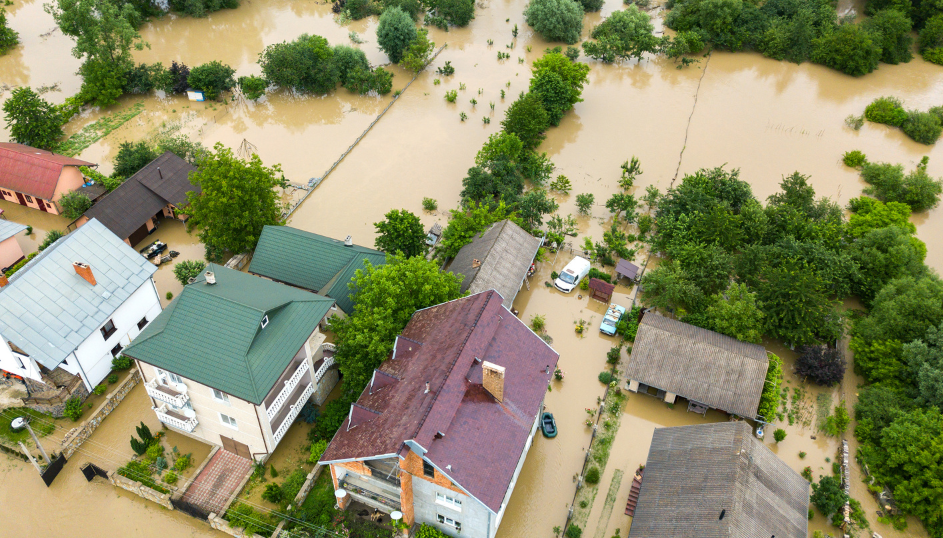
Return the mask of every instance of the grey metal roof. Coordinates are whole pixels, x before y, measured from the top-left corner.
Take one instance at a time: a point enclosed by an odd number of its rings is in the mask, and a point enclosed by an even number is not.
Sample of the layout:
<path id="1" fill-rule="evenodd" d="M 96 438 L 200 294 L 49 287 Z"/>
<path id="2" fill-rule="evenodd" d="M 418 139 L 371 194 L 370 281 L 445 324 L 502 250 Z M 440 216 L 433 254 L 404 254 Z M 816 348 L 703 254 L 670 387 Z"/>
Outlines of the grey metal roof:
<path id="1" fill-rule="evenodd" d="M 81 343 L 100 327 L 128 297 L 150 278 L 157 268 L 111 232 L 101 223 L 93 219 L 48 247 L 10 278 L 9 284 L 0 289 L 0 334 L 47 368 L 54 369 Z M 76 273 L 72 265 L 76 260 L 90 265 L 97 284 L 93 286 Z"/>
<path id="2" fill-rule="evenodd" d="M 769 359 L 763 346 L 743 342 L 721 334 L 648 312 L 641 321 L 626 371 L 627 378 L 730 413 L 750 418 L 755 418 L 765 380 Z"/>
<path id="3" fill-rule="evenodd" d="M 4 219 L 0 219 L 0 242 L 4 241 L 14 236 L 28 227 L 22 224 L 10 221 Z"/>
<path id="4" fill-rule="evenodd" d="M 656 429 L 644 471 L 637 508 L 628 534 L 630 538 L 807 538 L 808 531 L 809 483 L 753 436 L 750 426 L 742 421 Z"/>
<path id="5" fill-rule="evenodd" d="M 523 281 L 540 245 L 541 240 L 531 235 L 510 220 L 504 220 L 496 223 L 461 249 L 449 266 L 449 272 L 465 276 L 460 290 L 474 294 L 493 289 L 499 292 L 504 299 L 503 305 L 510 309 Z M 480 263 L 476 267 L 476 260 Z"/>

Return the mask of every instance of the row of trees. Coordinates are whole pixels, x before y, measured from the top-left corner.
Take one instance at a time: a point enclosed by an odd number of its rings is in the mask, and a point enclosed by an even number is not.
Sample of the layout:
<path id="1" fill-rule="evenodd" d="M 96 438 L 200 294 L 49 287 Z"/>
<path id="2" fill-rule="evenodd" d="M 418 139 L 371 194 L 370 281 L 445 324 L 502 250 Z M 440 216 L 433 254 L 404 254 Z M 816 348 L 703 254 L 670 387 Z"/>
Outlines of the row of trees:
<path id="1" fill-rule="evenodd" d="M 461 27 L 466 26 L 474 16 L 475 4 L 473 0 L 335 0 L 333 6 L 333 12 L 338 13 L 344 12 L 349 18 L 360 19 L 373 15 L 381 15 L 392 9 L 399 9 L 408 14 L 413 21 L 418 21 L 420 14 L 426 12 L 424 24 L 438 26 L 447 30 L 450 25 Z"/>

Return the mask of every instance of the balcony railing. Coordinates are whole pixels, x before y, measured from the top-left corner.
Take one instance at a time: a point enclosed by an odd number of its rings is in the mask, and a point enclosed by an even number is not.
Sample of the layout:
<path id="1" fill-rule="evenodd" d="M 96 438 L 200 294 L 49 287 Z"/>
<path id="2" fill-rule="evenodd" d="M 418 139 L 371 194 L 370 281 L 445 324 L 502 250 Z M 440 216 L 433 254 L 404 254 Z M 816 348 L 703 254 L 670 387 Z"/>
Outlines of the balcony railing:
<path id="1" fill-rule="evenodd" d="M 314 384 L 317 385 L 330 367 L 335 363 L 334 359 L 331 355 L 331 357 L 325 357 L 323 361 L 319 367 L 314 376 Z"/>
<path id="2" fill-rule="evenodd" d="M 266 411 L 267 416 L 270 421 L 274 419 L 279 411 L 285 403 L 299 382 L 302 377 L 309 369 L 308 361 L 305 359 L 289 379 L 284 382 L 284 386 L 274 400 L 271 405 Z"/>
<path id="3" fill-rule="evenodd" d="M 165 404 L 158 407 L 151 407 L 156 413 L 159 420 L 163 423 L 167 425 L 189 433 L 195 429 L 198 424 L 196 417 L 187 417 L 175 411 L 169 410 Z"/>
<path id="4" fill-rule="evenodd" d="M 339 481 L 340 487 L 349 492 L 353 499 L 363 502 L 367 500 L 372 501 L 379 504 L 378 508 L 382 507 L 390 511 L 401 510 L 401 504 L 400 499 L 395 499 L 387 495 L 361 487 L 343 479 Z"/>
<path id="5" fill-rule="evenodd" d="M 282 423 L 274 433 L 275 444 L 277 444 L 285 434 L 300 412 L 302 408 L 313 393 L 314 391 L 314 385 L 310 382 L 296 401 L 290 408 L 289 412 L 282 422 Z"/>
<path id="6" fill-rule="evenodd" d="M 186 386 L 181 383 L 174 383 L 172 387 L 160 384 L 156 379 L 145 384 L 146 391 L 149 396 L 158 401 L 169 404 L 175 407 L 181 408 L 185 406 L 189 399 Z"/>

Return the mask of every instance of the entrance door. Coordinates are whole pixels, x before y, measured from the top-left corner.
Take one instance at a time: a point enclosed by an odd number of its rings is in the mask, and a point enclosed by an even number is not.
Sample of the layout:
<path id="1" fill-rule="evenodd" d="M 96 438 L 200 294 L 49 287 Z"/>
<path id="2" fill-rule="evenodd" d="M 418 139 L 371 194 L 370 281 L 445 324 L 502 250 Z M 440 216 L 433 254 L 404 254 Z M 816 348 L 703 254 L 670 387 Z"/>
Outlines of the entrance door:
<path id="1" fill-rule="evenodd" d="M 37 203 L 40 210 L 44 212 L 48 212 L 46 204 L 44 203 L 42 199 L 36 198 Z"/>
<path id="2" fill-rule="evenodd" d="M 16 197 L 20 205 L 27 206 L 27 203 L 24 197 L 21 193 L 17 192 L 16 193 Z"/>
<path id="3" fill-rule="evenodd" d="M 220 435 L 221 438 L 223 449 L 236 455 L 247 459 L 251 459 L 249 447 L 245 444 L 238 442 L 233 439 Z"/>

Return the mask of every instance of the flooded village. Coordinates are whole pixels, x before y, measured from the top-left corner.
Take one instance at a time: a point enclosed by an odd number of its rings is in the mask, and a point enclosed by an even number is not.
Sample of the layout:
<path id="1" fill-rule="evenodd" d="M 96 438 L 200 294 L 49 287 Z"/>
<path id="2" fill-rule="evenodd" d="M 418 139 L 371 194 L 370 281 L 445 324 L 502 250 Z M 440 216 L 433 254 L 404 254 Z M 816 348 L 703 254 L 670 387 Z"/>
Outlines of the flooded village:
<path id="1" fill-rule="evenodd" d="M 137 177 L 143 186 L 175 178 L 168 165 L 143 169 L 83 212 L 95 224 L 18 203 L 11 195 L 0 202 L 0 223 L 18 223 L 31 228 L 13 233 L 22 257 L 46 248 L 0 287 L 0 334 L 10 346 L 9 356 L 0 353 L 0 536 L 67 536 L 81 528 L 98 536 L 435 536 L 643 538 L 648 536 L 707 536 L 728 523 L 779 536 L 941 537 L 939 511 L 900 511 L 891 499 L 909 490 L 912 504 L 940 504 L 940 432 L 935 396 L 912 393 L 917 374 L 879 383 L 881 357 L 894 356 L 901 367 L 916 340 L 938 350 L 928 334 L 943 322 L 936 285 L 907 281 L 897 293 L 929 296 L 926 309 L 886 306 L 890 324 L 909 326 L 858 347 L 865 330 L 858 326 L 885 298 L 867 274 L 882 284 L 907 272 L 864 271 L 867 256 L 842 251 L 863 240 L 848 230 L 869 182 L 842 155 L 860 150 L 869 162 L 901 164 L 940 183 L 943 148 L 910 139 L 899 127 L 864 120 L 856 129 L 847 120 L 884 95 L 898 98 L 909 111 L 943 106 L 943 68 L 914 53 L 914 59 L 855 77 L 812 62 L 778 61 L 758 53 L 705 48 L 686 66 L 660 52 L 606 64 L 582 52 L 577 61 L 589 66 L 579 100 L 530 148 L 553 163 L 542 186 L 520 176 L 518 194 L 541 190 L 557 206 L 536 221 L 511 223 L 524 236 L 495 242 L 495 249 L 519 245 L 517 261 L 494 270 L 519 285 L 469 282 L 493 267 L 476 242 L 464 246 L 468 264 L 460 293 L 447 276 L 459 272 L 463 254 L 427 256 L 425 251 L 399 264 L 384 260 L 376 225 L 394 209 L 417 215 L 423 244 L 449 241 L 449 225 L 469 213 L 467 177 L 510 109 L 531 88 L 534 67 L 560 41 L 547 40 L 525 18 L 526 1 L 480 0 L 467 27 L 416 24 L 426 29 L 438 55 L 417 73 L 392 62 L 377 38 L 380 16 L 353 20 L 329 1 L 246 0 L 198 18 L 172 13 L 152 17 L 136 29 L 148 46 L 131 52 L 134 63 L 197 66 L 216 60 L 235 69 L 234 78 L 264 75 L 258 62 L 265 48 L 309 33 L 364 52 L 368 63 L 392 73 L 392 89 L 382 94 L 337 88 L 322 95 L 270 86 L 258 100 L 236 88 L 217 101 L 157 90 L 121 96 L 109 107 L 85 105 L 64 125 L 62 139 L 80 150 L 67 157 L 98 166 L 93 170 L 110 177 L 123 144 L 182 137 L 207 149 L 230 148 L 234 162 L 258 158 L 286 181 L 276 187 L 282 233 L 268 225 L 245 252 L 231 252 L 180 279 L 174 267 L 185 261 L 212 262 L 198 229 L 185 223 L 187 199 L 182 179 L 174 198 L 159 192 L 155 227 L 129 217 L 141 211 L 136 200 L 106 202 Z M 812 339 L 780 337 L 762 330 L 751 339 L 706 327 L 692 315 L 695 300 L 666 300 L 668 284 L 645 279 L 658 269 L 684 263 L 678 229 L 706 206 L 677 207 L 669 237 L 669 203 L 644 201 L 651 189 L 677 193 L 687 178 L 722 166 L 763 207 L 797 202 L 782 195 L 784 180 L 797 171 L 813 208 L 795 222 L 839 222 L 808 233 L 839 254 L 758 254 L 743 238 L 756 230 L 738 206 L 735 219 L 740 242 L 726 247 L 723 286 L 700 295 L 731 300 L 731 281 L 760 289 L 788 264 L 789 282 L 819 266 L 821 274 L 849 273 L 820 285 L 830 313 L 810 328 Z M 31 341 L 30 323 L 67 326 L 74 309 L 48 307 L 67 286 L 109 289 L 105 304 L 128 319 L 118 350 L 103 348 L 88 372 L 67 366 L 83 392 L 77 420 L 61 415 L 67 398 L 40 400 L 25 371 L 32 359 L 38 379 L 67 368 L 40 346 L 35 353 L 16 340 Z M 76 41 L 64 34 L 41 0 L 14 0 L 3 9 L 20 43 L 0 57 L 0 103 L 29 86 L 54 106 L 83 89 L 82 59 L 71 54 Z M 721 385 L 733 397 L 752 391 L 758 399 L 772 355 L 782 360 L 781 380 L 770 417 L 700 403 L 688 394 L 629 376 L 644 350 L 651 315 L 681 324 L 671 349 L 691 354 L 688 386 Z M 910 244 L 926 244 L 911 278 L 934 280 L 943 267 L 943 208 L 906 209 L 903 223 L 886 215 Z M 376 301 L 377 320 L 356 310 L 344 288 L 364 260 L 413 286 L 355 299 Z M 879 419 L 855 414 L 859 396 L 873 409 L 875 384 L 894 394 L 881 424 L 904 438 L 924 430 L 913 450 L 891 457 L 890 441 L 873 432 Z M 844 359 L 843 377 L 819 385 L 798 364 L 812 345 Z M 728 378 L 705 382 L 692 372 L 761 347 L 762 372 L 728 371 Z M 592 274 L 615 284 L 565 292 L 553 283 L 576 257 L 592 260 Z M 725 468 L 722 453 L 758 493 L 729 492 L 712 471 Z M 584 14 L 579 42 L 614 13 L 631 7 L 616 0 Z M 845 498 L 832 514 L 808 501 L 832 476 Z M 605 244 L 615 232 L 629 234 L 621 248 L 638 275 L 616 275 L 617 254 L 592 245 Z M 859 455 L 930 470 L 911 480 L 865 465 Z M 636 2 L 650 16 L 656 37 L 679 33 L 664 26 L 670 5 Z M 620 329 L 612 336 L 598 331 L 611 304 L 626 308 Z M 867 20 L 865 2 L 842 0 L 833 8 L 858 23 Z M 606 206 L 613 194 L 633 195 L 630 220 Z M 387 360 L 353 368 L 343 347 Z M 65 338 L 57 346 L 81 369 L 80 342 Z M 50 464 L 14 419 L 27 415 Z M 137 253 L 157 241 L 167 246 L 155 265 Z M 124 279 L 148 293 L 136 314 Z M 105 313 L 87 338 L 111 342 Z M 696 432 L 689 460 L 672 432 Z M 58 456 L 71 453 L 48 486 L 38 471 L 58 466 Z M 820 327 L 838 318 L 845 324 L 839 338 Z M 42 245 L 50 230 L 65 232 L 58 245 Z M 552 413 L 552 436 L 540 431 L 544 412 Z M 129 356 L 127 369 L 111 371 L 111 359 Z M 879 260 L 904 266 L 900 249 Z M 746 276 L 739 264 L 774 267 Z M 113 222 L 131 219 L 126 236 L 114 231 Z M 493 221 L 466 239 L 485 240 Z M 24 285 L 51 286 L 31 297 Z M 449 289 L 426 304 L 418 296 Z M 922 503 L 913 503 L 913 488 L 924 488 Z M 407 314 L 385 324 L 381 313 Z M 0 139 L 15 142 L 9 123 Z M 641 163 L 625 180 L 631 158 Z M 6 365 L 26 360 L 20 373 Z M 846 423 L 833 429 L 843 407 Z M 560 175 L 569 188 L 551 186 Z"/>

